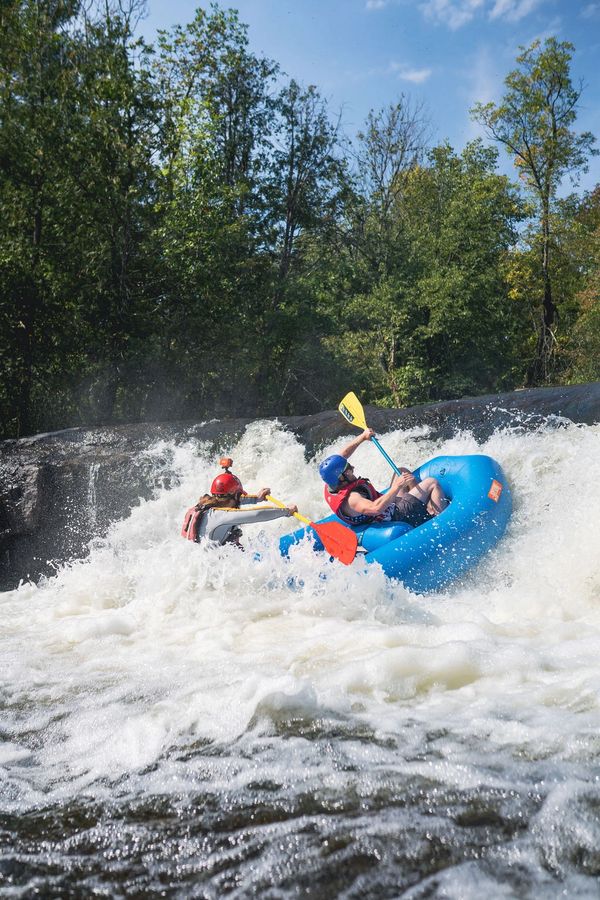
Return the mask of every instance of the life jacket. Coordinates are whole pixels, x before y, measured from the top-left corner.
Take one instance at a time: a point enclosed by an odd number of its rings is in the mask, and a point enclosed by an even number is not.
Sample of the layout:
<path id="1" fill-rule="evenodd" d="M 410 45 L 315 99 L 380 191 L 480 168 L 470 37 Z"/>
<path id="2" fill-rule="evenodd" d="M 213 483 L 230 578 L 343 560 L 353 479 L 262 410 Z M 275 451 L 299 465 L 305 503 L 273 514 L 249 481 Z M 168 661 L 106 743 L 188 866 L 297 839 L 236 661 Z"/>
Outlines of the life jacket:
<path id="1" fill-rule="evenodd" d="M 181 536 L 191 541 L 198 541 L 198 527 L 205 508 L 195 505 L 186 511 L 183 524 L 181 531 Z"/>
<path id="2" fill-rule="evenodd" d="M 199 506 L 197 505 L 187 510 L 184 519 L 181 531 L 181 536 L 191 541 L 199 542 L 198 532 L 202 517 L 207 510 L 207 506 Z M 239 542 L 242 532 L 240 528 L 233 525 L 224 543 L 233 543 L 243 550 L 243 548 Z"/>
<path id="3" fill-rule="evenodd" d="M 352 491 L 357 491 L 364 497 L 369 500 L 373 501 L 382 496 L 373 486 L 368 479 L 360 478 L 345 485 L 334 493 L 330 491 L 327 485 L 325 485 L 324 494 L 326 501 L 334 513 L 344 522 L 350 525 L 357 525 L 368 524 L 383 517 L 364 514 L 349 515 L 341 511 L 342 506 Z"/>

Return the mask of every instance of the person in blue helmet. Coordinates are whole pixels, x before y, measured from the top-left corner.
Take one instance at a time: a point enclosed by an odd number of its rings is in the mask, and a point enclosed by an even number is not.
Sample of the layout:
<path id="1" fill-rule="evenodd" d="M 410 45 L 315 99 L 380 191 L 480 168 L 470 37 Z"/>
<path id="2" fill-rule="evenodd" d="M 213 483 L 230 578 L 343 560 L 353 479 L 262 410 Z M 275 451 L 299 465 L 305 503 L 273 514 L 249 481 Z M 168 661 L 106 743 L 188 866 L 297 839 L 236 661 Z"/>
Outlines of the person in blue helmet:
<path id="1" fill-rule="evenodd" d="M 324 494 L 326 501 L 334 513 L 345 523 L 352 526 L 367 524 L 377 521 L 386 522 L 401 521 L 415 527 L 424 523 L 446 508 L 448 501 L 439 482 L 434 478 L 426 478 L 419 483 L 409 469 L 401 468 L 401 475 L 395 475 L 388 490 L 382 494 L 375 489 L 368 479 L 355 476 L 353 467 L 348 460 L 360 444 L 374 436 L 373 429 L 366 429 L 337 454 L 327 457 L 319 466 L 320 476 L 325 483 Z"/>

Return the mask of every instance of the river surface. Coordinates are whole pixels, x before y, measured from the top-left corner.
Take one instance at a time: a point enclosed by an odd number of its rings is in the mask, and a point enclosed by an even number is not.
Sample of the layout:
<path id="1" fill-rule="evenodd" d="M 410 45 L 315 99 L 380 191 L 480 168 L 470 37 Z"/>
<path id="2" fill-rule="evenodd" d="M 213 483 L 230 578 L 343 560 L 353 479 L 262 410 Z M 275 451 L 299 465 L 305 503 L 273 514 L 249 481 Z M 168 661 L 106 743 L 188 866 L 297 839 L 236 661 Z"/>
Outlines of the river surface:
<path id="1" fill-rule="evenodd" d="M 399 464 L 414 466 L 439 453 L 487 452 L 501 463 L 511 484 L 515 510 L 505 538 L 468 578 L 443 594 L 413 595 L 375 568 L 344 567 L 300 545 L 286 561 L 277 553 L 277 537 L 292 527 L 289 518 L 244 531 L 248 552 L 192 545 L 178 535 L 184 511 L 209 485 L 218 468 L 201 446 L 149 446 L 155 465 L 180 483 L 142 504 L 94 545 L 89 557 L 58 569 L 54 577 L 0 595 L 0 895 L 8 897 L 170 896 L 204 898 L 438 898 L 442 899 L 600 897 L 600 428 L 553 422 L 531 433 L 515 425 L 479 445 L 469 432 L 435 443 L 424 429 L 384 435 L 383 445 Z M 247 490 L 264 486 L 314 519 L 325 513 L 316 466 L 293 436 L 271 423 L 254 423 L 229 451 Z M 355 455 L 357 470 L 383 485 L 390 479 L 384 459 L 367 443 Z M 87 496 L 93 523 L 94 484 Z"/>

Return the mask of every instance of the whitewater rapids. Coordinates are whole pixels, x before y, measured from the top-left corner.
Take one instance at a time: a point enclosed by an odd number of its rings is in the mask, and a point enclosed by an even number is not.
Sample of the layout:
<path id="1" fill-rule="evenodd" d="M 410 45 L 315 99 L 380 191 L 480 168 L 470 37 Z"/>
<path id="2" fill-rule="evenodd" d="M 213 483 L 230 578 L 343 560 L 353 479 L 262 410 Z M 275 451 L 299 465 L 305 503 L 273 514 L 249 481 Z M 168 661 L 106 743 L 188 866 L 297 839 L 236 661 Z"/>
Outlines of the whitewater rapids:
<path id="1" fill-rule="evenodd" d="M 397 463 L 413 467 L 437 454 L 487 453 L 499 461 L 512 487 L 514 510 L 506 536 L 470 576 L 444 593 L 419 596 L 388 580 L 378 567 L 343 566 L 301 544 L 286 561 L 278 555 L 277 537 L 299 524 L 289 518 L 243 532 L 247 552 L 189 544 L 179 536 L 183 513 L 211 485 L 220 455 L 195 444 L 149 446 L 147 456 L 178 484 L 137 507 L 92 546 L 89 556 L 58 568 L 55 576 L 0 595 L 0 892 L 7 896 L 148 895 L 216 897 L 478 898 L 597 897 L 600 865 L 600 426 L 578 426 L 554 419 L 532 433 L 518 427 L 500 430 L 482 445 L 467 431 L 437 443 L 422 429 L 389 433 L 381 441 Z M 223 446 L 247 490 L 265 487 L 315 520 L 326 513 L 316 464 L 292 435 L 272 422 L 251 424 L 236 446 Z M 363 444 L 354 456 L 357 470 L 383 486 L 391 474 L 373 445 Z M 93 522 L 93 483 L 87 495 Z M 319 456 L 343 447 L 339 439 Z"/>

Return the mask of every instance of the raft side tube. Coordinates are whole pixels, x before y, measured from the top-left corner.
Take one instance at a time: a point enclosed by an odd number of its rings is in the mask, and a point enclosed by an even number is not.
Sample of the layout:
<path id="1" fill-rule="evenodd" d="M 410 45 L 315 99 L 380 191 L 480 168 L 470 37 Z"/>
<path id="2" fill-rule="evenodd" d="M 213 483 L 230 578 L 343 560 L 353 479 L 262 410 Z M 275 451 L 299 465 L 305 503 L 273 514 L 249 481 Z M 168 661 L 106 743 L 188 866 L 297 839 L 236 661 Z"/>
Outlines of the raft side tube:
<path id="1" fill-rule="evenodd" d="M 452 503 L 438 516 L 408 533 L 403 537 L 366 555 L 366 561 L 380 563 L 389 577 L 400 579 L 406 587 L 419 593 L 442 589 L 474 566 L 483 556 L 497 544 L 505 530 L 512 511 L 512 499 L 505 475 L 497 462 L 484 454 L 452 457 L 436 457 L 414 471 L 418 481 L 430 476 L 437 478 Z"/>

